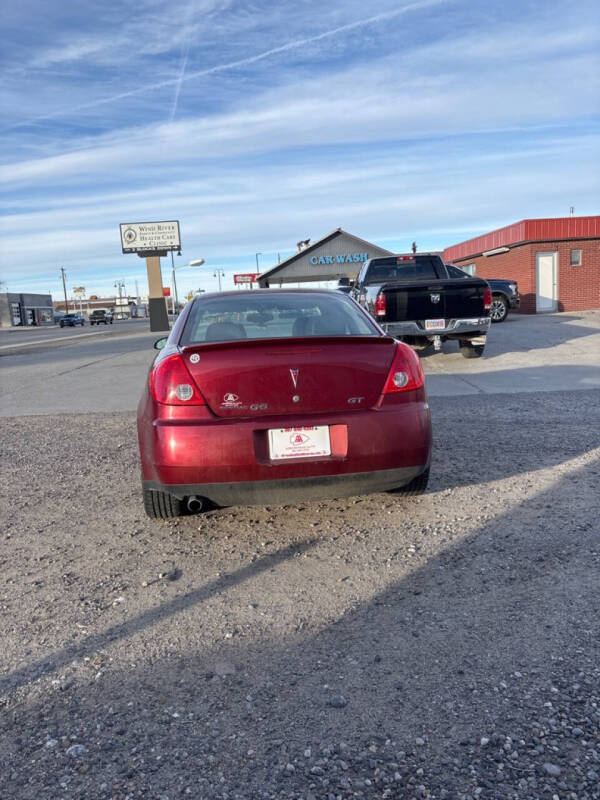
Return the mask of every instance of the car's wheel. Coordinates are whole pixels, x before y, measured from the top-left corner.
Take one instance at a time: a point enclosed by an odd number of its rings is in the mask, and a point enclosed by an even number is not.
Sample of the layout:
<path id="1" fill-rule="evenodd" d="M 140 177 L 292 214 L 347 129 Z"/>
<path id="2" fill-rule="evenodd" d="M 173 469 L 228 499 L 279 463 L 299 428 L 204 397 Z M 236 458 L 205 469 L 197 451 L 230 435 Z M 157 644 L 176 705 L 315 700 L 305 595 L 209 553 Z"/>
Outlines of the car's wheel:
<path id="1" fill-rule="evenodd" d="M 63 321 L 60 321 L 60 327 L 63 328 L 65 327 L 65 325 Z"/>
<path id="2" fill-rule="evenodd" d="M 492 323 L 499 323 L 504 321 L 507 317 L 509 308 L 507 300 L 501 295 L 493 295 L 492 299 L 492 303 L 490 311 L 490 315 Z"/>
<path id="3" fill-rule="evenodd" d="M 145 511 L 150 518 L 159 519 L 167 519 L 177 517 L 183 513 L 184 507 L 183 502 L 171 494 L 166 492 L 144 488 L 143 493 Z"/>
<path id="4" fill-rule="evenodd" d="M 479 358 L 484 354 L 485 345 L 474 345 L 467 341 L 461 341 L 459 344 L 460 351 L 464 358 Z"/>
<path id="5" fill-rule="evenodd" d="M 389 493 L 399 494 L 406 496 L 416 496 L 422 494 L 426 491 L 428 483 L 430 471 L 428 467 L 426 470 L 415 478 L 407 485 L 393 490 Z"/>

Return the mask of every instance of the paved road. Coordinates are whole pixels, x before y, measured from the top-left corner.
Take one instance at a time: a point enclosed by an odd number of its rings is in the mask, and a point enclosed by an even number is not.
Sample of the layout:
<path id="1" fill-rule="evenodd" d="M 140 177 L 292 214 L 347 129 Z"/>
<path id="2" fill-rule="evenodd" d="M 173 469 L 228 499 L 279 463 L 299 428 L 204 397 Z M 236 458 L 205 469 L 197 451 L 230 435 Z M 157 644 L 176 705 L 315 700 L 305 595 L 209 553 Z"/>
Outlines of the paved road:
<path id="1" fill-rule="evenodd" d="M 3 347 L 35 343 L 39 344 L 51 341 L 61 341 L 73 337 L 79 337 L 83 334 L 102 332 L 120 335 L 131 330 L 139 329 L 149 330 L 149 320 L 145 319 L 116 321 L 111 325 L 91 325 L 87 323 L 83 326 L 61 328 L 58 324 L 46 327 L 22 327 L 0 329 L 0 353 Z"/>
<path id="2" fill-rule="evenodd" d="M 541 317 L 512 315 L 505 323 L 492 327 L 484 358 L 466 361 L 459 353 L 457 343 L 445 343 L 442 353 L 424 354 L 422 360 L 427 376 L 427 386 L 430 397 L 441 396 L 592 389 L 600 387 L 600 311 L 578 314 L 559 314 Z M 17 355 L 5 356 L 0 360 L 0 416 L 134 410 L 153 354 L 152 344 L 160 334 L 149 332 L 147 323 L 135 322 L 116 326 L 111 334 L 75 339 L 66 346 Z"/>

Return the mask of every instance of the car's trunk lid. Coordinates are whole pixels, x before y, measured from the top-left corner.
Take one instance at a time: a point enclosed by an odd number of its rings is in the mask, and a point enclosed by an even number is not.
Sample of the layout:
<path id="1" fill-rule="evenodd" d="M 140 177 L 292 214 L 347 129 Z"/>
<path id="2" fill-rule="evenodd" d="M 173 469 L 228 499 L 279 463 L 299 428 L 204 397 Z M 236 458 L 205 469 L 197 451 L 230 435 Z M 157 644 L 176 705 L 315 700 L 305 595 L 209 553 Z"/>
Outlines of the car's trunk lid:
<path id="1" fill-rule="evenodd" d="M 392 362 L 396 345 L 391 337 L 316 337 L 286 340 L 227 342 L 218 344 L 186 346 L 182 350 L 186 364 L 212 412 L 221 417 L 237 417 L 355 411 L 371 407 L 377 402 Z"/>

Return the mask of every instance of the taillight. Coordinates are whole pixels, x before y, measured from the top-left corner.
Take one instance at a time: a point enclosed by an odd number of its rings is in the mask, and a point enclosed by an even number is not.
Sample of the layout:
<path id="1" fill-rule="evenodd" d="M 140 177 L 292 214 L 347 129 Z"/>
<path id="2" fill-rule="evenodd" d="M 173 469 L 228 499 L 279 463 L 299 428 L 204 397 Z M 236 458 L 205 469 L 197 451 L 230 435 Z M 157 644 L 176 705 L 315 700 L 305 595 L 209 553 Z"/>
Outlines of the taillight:
<path id="1" fill-rule="evenodd" d="M 377 295 L 375 303 L 375 316 L 382 317 L 386 315 L 386 295 L 382 292 Z"/>
<path id="2" fill-rule="evenodd" d="M 419 357 L 408 345 L 398 344 L 395 355 L 382 392 L 384 395 L 392 393 L 408 391 L 421 388 L 424 383 L 424 376 Z"/>
<path id="3" fill-rule="evenodd" d="M 160 360 L 149 374 L 149 389 L 154 400 L 167 405 L 205 405 L 205 402 L 186 367 L 182 357 L 177 353 Z"/>
<path id="4" fill-rule="evenodd" d="M 491 309 L 492 303 L 492 293 L 490 287 L 486 286 L 484 289 L 484 309 L 488 311 Z"/>

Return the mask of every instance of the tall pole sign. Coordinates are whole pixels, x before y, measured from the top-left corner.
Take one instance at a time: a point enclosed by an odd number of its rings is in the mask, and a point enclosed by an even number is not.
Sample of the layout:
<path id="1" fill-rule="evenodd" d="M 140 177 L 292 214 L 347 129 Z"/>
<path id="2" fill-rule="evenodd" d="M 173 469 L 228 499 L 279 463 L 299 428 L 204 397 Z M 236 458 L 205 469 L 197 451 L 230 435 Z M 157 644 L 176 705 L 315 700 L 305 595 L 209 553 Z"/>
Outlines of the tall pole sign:
<path id="1" fill-rule="evenodd" d="M 151 331 L 169 331 L 168 311 L 163 291 L 160 257 L 166 257 L 168 251 L 175 251 L 181 254 L 181 247 L 179 221 L 165 221 L 157 222 L 120 223 L 120 233 L 123 254 L 136 253 L 140 258 L 145 258 L 148 278 L 150 327 Z"/>

